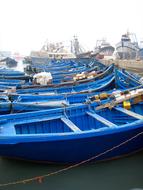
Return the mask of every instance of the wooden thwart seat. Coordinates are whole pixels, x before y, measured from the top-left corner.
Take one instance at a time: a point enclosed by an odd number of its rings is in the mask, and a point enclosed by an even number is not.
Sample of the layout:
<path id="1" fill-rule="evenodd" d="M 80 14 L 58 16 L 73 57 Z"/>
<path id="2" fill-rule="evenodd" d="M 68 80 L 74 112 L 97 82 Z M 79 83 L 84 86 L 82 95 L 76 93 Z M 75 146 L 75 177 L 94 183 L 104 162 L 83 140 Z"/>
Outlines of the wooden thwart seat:
<path id="1" fill-rule="evenodd" d="M 119 107 L 117 107 L 113 109 L 117 109 L 115 110 L 119 111 L 133 117 L 137 119 L 143 119 L 143 116 L 141 115 L 126 109 Z"/>
<path id="2" fill-rule="evenodd" d="M 89 112 L 86 112 L 88 115 L 94 118 L 104 124 L 109 127 L 117 127 L 117 125 L 107 120 L 101 116 L 95 113 L 92 113 L 88 111 Z"/>
<path id="3" fill-rule="evenodd" d="M 65 117 L 62 117 L 61 119 L 72 131 L 77 132 L 82 132 L 72 121 Z"/>

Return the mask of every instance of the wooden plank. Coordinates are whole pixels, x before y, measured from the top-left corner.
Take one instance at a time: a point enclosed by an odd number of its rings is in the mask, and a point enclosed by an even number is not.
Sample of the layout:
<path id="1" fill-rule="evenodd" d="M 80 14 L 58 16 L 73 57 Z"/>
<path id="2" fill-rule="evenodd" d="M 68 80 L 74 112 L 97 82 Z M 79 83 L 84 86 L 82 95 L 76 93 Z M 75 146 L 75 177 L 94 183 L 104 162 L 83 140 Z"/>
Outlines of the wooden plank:
<path id="1" fill-rule="evenodd" d="M 141 95 L 143 95 L 143 89 L 142 88 L 140 89 L 136 89 L 129 92 L 131 93 L 120 95 L 120 99 L 117 99 L 116 97 L 116 99 L 101 105 L 96 107 L 96 110 L 99 110 L 105 108 L 113 108 L 117 105 L 127 100 L 133 99 Z M 135 92 L 133 94 L 130 92 Z"/>
<path id="2" fill-rule="evenodd" d="M 109 127 L 117 127 L 117 125 L 107 120 L 101 116 L 95 113 L 87 112 L 86 112 L 88 115 L 94 118 L 104 124 Z"/>
<path id="3" fill-rule="evenodd" d="M 72 121 L 65 117 L 62 117 L 61 119 L 72 131 L 77 132 L 81 132 L 81 131 Z"/>
<path id="4" fill-rule="evenodd" d="M 19 120 L 15 122 L 14 120 L 13 123 L 17 124 L 21 124 L 34 123 L 32 122 L 36 123 L 34 122 L 39 122 L 53 120 L 60 119 L 61 117 L 61 115 L 57 116 L 52 116 L 47 118 L 47 115 L 43 115 L 43 117 L 39 116 L 41 117 L 33 118 L 32 117 L 30 121 L 30 118 L 27 118 L 27 121 L 24 117 L 24 120 Z"/>
<path id="5" fill-rule="evenodd" d="M 143 116 L 141 115 L 126 109 L 119 107 L 121 108 L 117 107 L 113 109 L 117 109 L 115 110 L 119 111 L 133 117 L 137 119 L 143 119 Z"/>

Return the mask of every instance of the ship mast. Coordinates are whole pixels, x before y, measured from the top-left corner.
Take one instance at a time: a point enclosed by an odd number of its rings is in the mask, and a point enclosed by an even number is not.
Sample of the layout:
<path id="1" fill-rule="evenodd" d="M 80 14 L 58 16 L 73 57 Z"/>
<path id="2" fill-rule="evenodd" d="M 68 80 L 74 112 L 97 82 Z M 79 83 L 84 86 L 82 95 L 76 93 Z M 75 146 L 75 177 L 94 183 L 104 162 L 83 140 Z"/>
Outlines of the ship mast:
<path id="1" fill-rule="evenodd" d="M 72 40 L 71 43 L 71 52 L 75 54 L 76 56 L 84 52 L 83 49 L 83 47 L 82 49 L 79 43 L 77 36 L 74 36 L 73 42 Z"/>

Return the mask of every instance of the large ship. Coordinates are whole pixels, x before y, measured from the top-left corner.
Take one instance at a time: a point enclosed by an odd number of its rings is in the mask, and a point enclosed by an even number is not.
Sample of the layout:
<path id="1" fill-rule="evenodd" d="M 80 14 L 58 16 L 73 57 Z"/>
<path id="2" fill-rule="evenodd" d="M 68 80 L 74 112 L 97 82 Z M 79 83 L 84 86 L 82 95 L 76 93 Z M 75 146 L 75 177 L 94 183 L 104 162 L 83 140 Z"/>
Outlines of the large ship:
<path id="1" fill-rule="evenodd" d="M 113 46 L 112 47 L 110 43 L 105 40 L 107 39 L 103 39 L 101 40 L 97 40 L 95 49 L 94 50 L 94 51 L 104 55 L 105 56 L 112 56 L 114 52 L 115 48 Z"/>
<path id="2" fill-rule="evenodd" d="M 140 48 L 138 54 L 138 60 L 143 60 L 143 40 L 141 40 L 139 46 Z"/>
<path id="3" fill-rule="evenodd" d="M 71 51 L 75 56 L 77 58 L 90 58 L 92 53 L 92 51 L 86 51 L 84 47 L 79 43 L 77 36 L 74 36 L 73 40 L 71 42 Z"/>
<path id="4" fill-rule="evenodd" d="M 137 59 L 138 55 L 139 47 L 136 37 L 137 36 L 133 33 L 131 33 L 127 32 L 126 34 L 122 35 L 121 40 L 120 42 L 116 44 L 117 57 L 120 59 L 128 59 L 126 60 L 133 59 Z"/>
<path id="5" fill-rule="evenodd" d="M 94 56 L 98 59 L 113 59 L 113 54 L 115 50 L 115 49 L 109 42 L 108 43 L 104 37 L 103 39 L 99 40 L 96 41 L 96 47 L 95 47 L 93 52 L 92 55 L 93 56 Z"/>
<path id="6" fill-rule="evenodd" d="M 49 42 L 47 40 L 43 46 L 40 51 L 32 51 L 30 56 L 35 58 L 39 58 L 54 59 L 62 59 L 75 58 L 75 55 L 69 51 L 68 52 L 68 48 L 61 42 L 55 42 L 57 43 L 52 42 Z"/>

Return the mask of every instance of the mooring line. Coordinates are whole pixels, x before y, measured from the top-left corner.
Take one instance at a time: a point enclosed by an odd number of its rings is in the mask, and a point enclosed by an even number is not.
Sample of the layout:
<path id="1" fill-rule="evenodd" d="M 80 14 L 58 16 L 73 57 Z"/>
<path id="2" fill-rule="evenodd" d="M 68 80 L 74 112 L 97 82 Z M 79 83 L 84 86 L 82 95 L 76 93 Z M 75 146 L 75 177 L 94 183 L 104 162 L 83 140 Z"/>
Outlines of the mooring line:
<path id="1" fill-rule="evenodd" d="M 143 134 L 143 132 L 141 132 L 139 133 L 125 141 L 105 151 L 101 153 L 100 153 L 97 155 L 85 160 L 80 162 L 76 164 L 74 164 L 70 166 L 68 166 L 62 169 L 58 170 L 54 172 L 52 172 L 48 174 L 43 175 L 30 178 L 16 181 L 11 182 L 7 183 L 0 184 L 0 187 L 9 186 L 11 185 L 24 184 L 28 183 L 32 181 L 39 181 L 37 182 L 42 183 L 42 180 L 47 177 L 55 175 L 63 172 L 77 167 L 84 164 L 89 162 L 93 160 L 110 152 L 124 145 L 138 137 Z"/>

